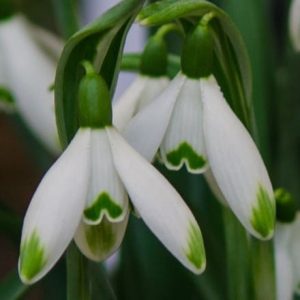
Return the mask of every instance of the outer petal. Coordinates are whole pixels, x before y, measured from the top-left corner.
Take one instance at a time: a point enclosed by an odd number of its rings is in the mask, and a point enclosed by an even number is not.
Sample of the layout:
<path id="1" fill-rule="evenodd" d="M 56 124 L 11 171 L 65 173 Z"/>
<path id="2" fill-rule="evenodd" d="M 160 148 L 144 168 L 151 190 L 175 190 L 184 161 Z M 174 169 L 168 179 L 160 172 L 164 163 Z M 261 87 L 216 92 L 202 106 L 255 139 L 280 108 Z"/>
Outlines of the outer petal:
<path id="1" fill-rule="evenodd" d="M 282 300 L 289 300 L 293 299 L 293 281 L 292 264 L 291 257 L 289 253 L 289 244 L 288 244 L 290 236 L 291 230 L 291 224 L 284 224 L 278 223 L 276 227 L 275 236 L 275 252 L 276 274 L 277 299 Z"/>
<path id="2" fill-rule="evenodd" d="M 217 199 L 225 206 L 227 207 L 228 205 L 222 192 L 219 187 L 213 174 L 211 170 L 212 169 L 208 169 L 204 174 L 204 176 L 208 184 L 208 185 L 216 198 Z"/>
<path id="3" fill-rule="evenodd" d="M 36 42 L 31 34 L 31 26 L 22 15 L 18 15 L 0 23 L 0 44 L 4 58 L 4 66 L 9 87 L 15 96 L 17 109 L 30 128 L 43 143 L 54 153 L 59 153 L 60 149 L 55 121 L 54 108 L 54 95 L 49 89 L 54 80 L 56 66 L 46 53 Z"/>
<path id="4" fill-rule="evenodd" d="M 295 50 L 298 51 L 300 51 L 300 0 L 292 0 L 290 8 L 289 17 L 289 23 L 290 37 Z"/>
<path id="5" fill-rule="evenodd" d="M 161 150 L 161 157 L 167 168 L 174 170 L 178 170 L 185 164 L 189 172 L 194 173 L 203 173 L 208 167 L 204 144 L 203 135 L 202 110 L 200 80 L 196 79 L 192 79 L 185 77 L 185 81 L 178 96 L 170 121 L 160 148 Z"/>
<path id="6" fill-rule="evenodd" d="M 172 80 L 168 87 L 154 100 L 141 111 L 133 117 L 124 130 L 123 134 L 131 146 L 149 161 L 152 161 L 162 141 L 168 126 L 176 100 L 179 94 L 185 78 L 181 73 L 176 78 Z"/>
<path id="7" fill-rule="evenodd" d="M 205 143 L 211 168 L 217 183 L 225 198 L 231 208 L 243 225 L 255 236 L 262 239 L 268 239 L 272 237 L 274 229 L 275 215 L 275 207 L 273 191 L 266 169 L 259 153 L 251 137 L 245 128 L 229 107 L 222 94 L 215 79 L 211 77 L 207 80 L 202 82 L 204 116 L 204 129 Z"/>
<path id="8" fill-rule="evenodd" d="M 21 251 L 19 261 L 19 273 L 23 282 L 28 284 L 36 282 L 48 272 L 60 257 L 73 237 L 80 221 L 85 202 L 89 177 L 90 162 L 89 158 L 90 146 L 90 130 L 86 129 L 81 129 L 77 133 L 73 140 L 66 150 L 45 175 L 34 195 L 25 216 L 22 234 Z"/>
<path id="9" fill-rule="evenodd" d="M 106 219 L 106 217 L 103 218 L 100 224 L 96 225 L 88 225 L 83 222 L 82 221 L 80 225 L 75 236 L 75 241 L 78 247 L 85 256 L 92 260 L 97 261 L 102 261 L 106 259 L 112 255 L 119 247 L 123 239 L 127 226 L 128 221 L 129 211 L 128 211 L 125 217 L 121 222 L 117 223 L 112 223 Z"/>
<path id="10" fill-rule="evenodd" d="M 147 105 L 154 99 L 154 97 L 158 96 L 164 88 L 168 85 L 169 81 L 168 77 L 151 77 L 140 75 L 138 75 L 136 79 L 130 86 L 123 95 L 113 106 L 113 124 L 121 131 L 125 128 L 128 123 L 133 116 Z"/>
<path id="11" fill-rule="evenodd" d="M 197 223 L 190 210 L 177 192 L 157 170 L 141 156 L 129 146 L 123 138 L 118 134 L 116 130 L 109 128 L 107 130 L 111 144 L 114 161 L 116 167 L 133 203 L 138 210 L 141 216 L 147 225 L 151 230 L 172 254 L 186 267 L 197 274 L 202 272 L 205 267 L 205 256 L 201 232 Z"/>
<path id="12" fill-rule="evenodd" d="M 291 230 L 289 242 L 288 247 L 290 249 L 290 253 L 292 262 L 293 272 L 293 288 L 295 292 L 299 295 L 300 295 L 300 240 L 299 236 L 300 230 L 300 213 L 298 213 L 295 221 L 291 226 Z"/>
<path id="13" fill-rule="evenodd" d="M 127 194 L 114 166 L 109 142 L 106 131 L 103 129 L 94 129 L 91 133 L 91 154 L 92 170 L 86 206 L 84 212 L 84 222 L 91 225 L 99 224 L 105 215 L 110 222 L 120 222 L 125 218 L 128 210 L 128 199 Z"/>

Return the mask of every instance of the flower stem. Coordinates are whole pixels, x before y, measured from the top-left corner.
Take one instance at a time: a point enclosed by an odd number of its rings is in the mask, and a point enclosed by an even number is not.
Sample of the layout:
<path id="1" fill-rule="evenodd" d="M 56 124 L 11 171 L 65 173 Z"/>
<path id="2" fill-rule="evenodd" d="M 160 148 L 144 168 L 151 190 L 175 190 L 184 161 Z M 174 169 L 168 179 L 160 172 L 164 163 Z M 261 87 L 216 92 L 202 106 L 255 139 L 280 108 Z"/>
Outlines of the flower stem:
<path id="1" fill-rule="evenodd" d="M 73 242 L 69 247 L 67 253 L 67 300 L 86 300 L 90 299 L 89 294 L 89 285 L 87 271 L 87 264 L 86 260 L 79 251 Z"/>
<path id="2" fill-rule="evenodd" d="M 226 254 L 227 272 L 227 279 L 228 295 L 228 299 L 233 300 L 241 300 L 239 299 L 248 300 L 253 299 L 251 296 L 250 263 L 249 246 L 247 233 L 233 214 L 229 209 L 225 207 L 223 212 L 225 227 Z"/>
<path id="3" fill-rule="evenodd" d="M 254 288 L 254 295 L 253 299 L 258 300 L 262 300 L 266 299 L 271 300 L 276 300 L 276 291 L 274 263 L 273 241 L 262 242 L 252 237 L 250 242 L 251 246 L 251 252 L 252 260 L 251 258 L 252 266 L 252 276 Z"/>

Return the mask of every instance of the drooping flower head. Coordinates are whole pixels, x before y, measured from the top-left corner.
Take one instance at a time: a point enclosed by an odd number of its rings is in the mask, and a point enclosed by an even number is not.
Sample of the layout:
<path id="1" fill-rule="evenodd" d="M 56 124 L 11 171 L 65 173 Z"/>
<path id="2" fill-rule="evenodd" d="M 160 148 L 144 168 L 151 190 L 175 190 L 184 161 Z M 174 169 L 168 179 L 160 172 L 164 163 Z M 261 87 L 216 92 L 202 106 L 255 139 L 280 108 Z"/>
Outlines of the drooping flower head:
<path id="1" fill-rule="evenodd" d="M 91 65 L 86 62 L 87 75 L 82 79 L 79 89 L 79 128 L 70 144 L 44 177 L 41 182 L 32 199 L 24 220 L 19 263 L 19 274 L 24 283 L 34 283 L 46 274 L 57 261 L 73 238 L 82 252 L 91 259 L 101 261 L 113 253 L 121 243 L 126 227 L 130 209 L 128 195 L 143 220 L 150 229 L 174 256 L 186 267 L 197 274 L 203 271 L 205 267 L 205 255 L 201 233 L 198 225 L 190 210 L 177 192 L 158 171 L 129 145 L 112 125 L 112 117 L 110 97 L 106 84 L 102 78 L 96 74 Z"/>
<path id="2" fill-rule="evenodd" d="M 167 75 L 167 47 L 164 38 L 165 34 L 174 28 L 172 25 L 165 25 L 156 34 L 149 39 L 142 54 L 139 70 L 137 77 L 117 102 L 113 106 L 113 124 L 120 130 L 122 130 L 134 115 L 145 107 L 166 88 L 170 80 Z"/>
<path id="3" fill-rule="evenodd" d="M 258 238 L 265 239 L 271 238 L 274 230 L 275 214 L 275 206 L 272 186 L 267 172 L 261 157 L 253 140 L 245 127 L 234 113 L 225 99 L 221 89 L 212 72 L 214 43 L 208 24 L 200 23 L 187 35 L 183 49 L 181 60 L 182 70 L 162 93 L 128 122 L 123 132 L 129 143 L 151 162 L 158 150 L 161 160 L 168 169 L 177 170 L 184 165 L 190 173 L 199 173 L 208 172 L 207 180 L 220 197 L 229 205 L 237 217 L 249 232 Z"/>
<path id="4" fill-rule="evenodd" d="M 295 51 L 299 52 L 300 50 L 300 0 L 292 0 L 290 5 L 289 18 L 289 31 L 292 44 L 295 50 Z"/>
<path id="5" fill-rule="evenodd" d="M 57 154 L 61 151 L 55 122 L 54 105 L 54 98 L 53 91 L 50 90 L 53 83 L 57 62 L 63 46 L 62 42 L 56 37 L 47 31 L 40 28 L 32 24 L 22 14 L 16 14 L 0 20 L 0 89 L 8 88 L 14 96 L 15 104 L 17 111 L 34 134 L 52 153 Z"/>

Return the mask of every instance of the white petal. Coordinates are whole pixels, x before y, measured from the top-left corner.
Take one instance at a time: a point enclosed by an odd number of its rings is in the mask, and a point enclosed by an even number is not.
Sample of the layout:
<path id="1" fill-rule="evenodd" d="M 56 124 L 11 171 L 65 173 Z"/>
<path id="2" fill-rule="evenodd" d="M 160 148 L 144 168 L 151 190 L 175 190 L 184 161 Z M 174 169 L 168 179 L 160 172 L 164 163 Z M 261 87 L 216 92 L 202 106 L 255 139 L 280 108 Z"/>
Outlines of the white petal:
<path id="1" fill-rule="evenodd" d="M 282 224 L 278 223 L 276 227 L 274 245 L 275 243 L 275 252 L 276 274 L 276 281 L 277 295 L 277 299 L 282 300 L 289 300 L 293 299 L 293 282 L 292 263 L 291 258 L 289 252 L 289 247 L 288 243 L 290 236 L 291 229 L 291 224 Z"/>
<path id="2" fill-rule="evenodd" d="M 21 252 L 19 262 L 19 273 L 21 278 L 24 283 L 34 283 L 46 274 L 52 267 L 60 257 L 72 239 L 79 224 L 85 202 L 89 177 L 90 162 L 89 158 L 90 148 L 90 130 L 86 129 L 80 129 L 66 150 L 49 170 L 42 180 L 31 201 L 24 220 L 21 245 Z"/>
<path id="3" fill-rule="evenodd" d="M 92 225 L 99 224 L 105 215 L 110 222 L 119 222 L 124 219 L 128 210 L 128 198 L 123 185 L 114 167 L 110 146 L 106 131 L 103 129 L 93 129 L 91 133 L 91 160 L 92 166 L 90 183 L 86 206 L 84 212 L 84 221 L 88 224 Z"/>
<path id="4" fill-rule="evenodd" d="M 190 270 L 198 274 L 204 270 L 205 266 L 205 255 L 201 233 L 198 225 L 193 215 L 181 197 L 165 178 L 148 162 L 128 145 L 124 139 L 119 135 L 114 128 L 107 129 L 112 148 L 114 163 L 134 205 L 138 210 L 145 223 L 150 229 L 172 254 L 186 267 Z"/>
<path id="5" fill-rule="evenodd" d="M 216 198 L 218 200 L 225 206 L 227 207 L 228 205 L 224 196 L 218 185 L 214 176 L 211 169 L 209 169 L 203 174 L 207 182 L 209 187 Z"/>
<path id="6" fill-rule="evenodd" d="M 203 102 L 204 134 L 206 147 L 210 165 L 218 185 L 227 202 L 235 214 L 248 231 L 258 238 L 267 239 L 273 235 L 275 218 L 275 207 L 273 191 L 266 169 L 255 144 L 246 129 L 232 111 L 225 100 L 215 79 L 211 76 L 210 79 L 201 81 L 203 94 Z"/>
<path id="7" fill-rule="evenodd" d="M 40 27 L 33 24 L 28 24 L 29 27 L 30 25 L 30 32 L 34 39 L 36 43 L 48 53 L 49 57 L 53 62 L 55 64 L 57 64 L 63 49 L 64 43 L 63 41 L 49 31 L 46 30 Z"/>
<path id="8" fill-rule="evenodd" d="M 292 0 L 290 7 L 289 16 L 289 25 L 290 37 L 293 45 L 296 51 L 300 51 L 300 0 Z"/>
<path id="9" fill-rule="evenodd" d="M 293 288 L 295 292 L 299 295 L 300 295 L 300 234 L 299 236 L 300 230 L 300 213 L 298 212 L 295 220 L 291 227 L 291 231 L 290 235 L 288 248 L 290 249 L 290 253 L 292 262 L 293 272 Z"/>
<path id="10" fill-rule="evenodd" d="M 130 145 L 144 157 L 149 161 L 152 161 L 162 141 L 171 117 L 174 105 L 181 88 L 184 82 L 184 77 L 180 73 L 176 78 L 172 80 L 168 87 L 155 99 L 134 117 L 131 120 L 123 131 L 123 135 Z"/>
<path id="11" fill-rule="evenodd" d="M 126 126 L 132 117 L 151 102 L 154 98 L 159 95 L 164 88 L 168 85 L 169 81 L 168 77 L 151 77 L 142 75 L 138 75 L 137 77 L 129 87 L 124 93 L 120 99 L 113 105 L 113 123 L 115 127 L 122 131 Z"/>
<path id="12" fill-rule="evenodd" d="M 31 33 L 31 26 L 22 15 L 17 15 L 9 19 L 0 23 L 0 45 L 4 60 L 4 67 L 9 87 L 15 96 L 17 109 L 20 114 L 24 119 L 26 123 L 33 132 L 55 155 L 61 151 L 59 144 L 55 121 L 54 106 L 54 96 L 53 91 L 49 91 L 49 87 L 53 84 L 55 74 L 56 66 L 46 53 L 35 41 Z"/>
<path id="13" fill-rule="evenodd" d="M 189 172 L 198 174 L 204 172 L 208 167 L 204 144 L 203 135 L 202 110 L 200 80 L 196 79 L 192 79 L 185 77 L 185 80 L 180 92 L 177 97 L 177 101 L 173 110 L 172 116 L 170 121 L 160 148 L 161 150 L 161 157 L 167 168 L 174 170 L 178 170 L 185 164 Z"/>
<path id="14" fill-rule="evenodd" d="M 88 225 L 83 222 L 82 221 L 80 225 L 75 236 L 75 241 L 78 247 L 85 256 L 92 260 L 100 262 L 106 259 L 112 255 L 119 247 L 122 241 L 127 227 L 129 212 L 125 215 L 125 219 L 118 223 L 113 223 L 107 220 L 105 216 L 99 225 Z"/>

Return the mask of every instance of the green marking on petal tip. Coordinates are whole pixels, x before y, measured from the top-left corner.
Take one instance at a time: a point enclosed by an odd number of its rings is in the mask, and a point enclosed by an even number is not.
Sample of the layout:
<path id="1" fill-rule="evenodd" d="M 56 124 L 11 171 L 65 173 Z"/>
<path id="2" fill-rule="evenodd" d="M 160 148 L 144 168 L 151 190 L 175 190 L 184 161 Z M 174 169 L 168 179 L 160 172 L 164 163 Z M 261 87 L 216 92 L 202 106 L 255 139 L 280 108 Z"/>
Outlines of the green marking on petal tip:
<path id="1" fill-rule="evenodd" d="M 256 206 L 253 208 L 252 213 L 251 223 L 254 229 L 264 238 L 268 238 L 273 233 L 275 224 L 275 206 L 274 202 L 270 197 L 268 193 L 265 188 L 260 185 L 259 186 L 257 194 L 257 199 Z"/>
<path id="2" fill-rule="evenodd" d="M 191 263 L 199 270 L 201 270 L 204 268 L 206 260 L 205 252 L 203 242 L 202 235 L 198 226 L 192 223 L 190 225 L 188 235 L 189 233 L 188 242 L 188 248 L 186 251 L 186 256 Z"/>
<path id="3" fill-rule="evenodd" d="M 93 226 L 95 225 L 85 225 L 85 231 L 86 239 L 91 251 L 94 255 L 103 257 L 103 259 L 109 255 L 114 247 L 117 240 L 117 238 L 116 234 L 113 229 L 113 224 L 104 218 L 100 224 Z"/>
<path id="4" fill-rule="evenodd" d="M 96 199 L 92 204 L 92 205 L 84 210 L 84 215 L 86 219 L 93 221 L 98 221 L 101 216 L 102 211 L 106 211 L 111 218 L 115 219 L 119 217 L 122 213 L 123 211 L 121 207 L 117 204 L 115 202 L 110 196 L 107 192 L 102 192 Z"/>
<path id="5" fill-rule="evenodd" d="M 199 170 L 203 168 L 206 164 L 207 162 L 205 158 L 197 153 L 187 142 L 182 142 L 176 149 L 168 153 L 167 153 L 166 157 L 168 162 L 175 167 L 181 168 L 180 167 L 184 162 L 189 165 L 188 166 L 190 170 Z"/>
<path id="6" fill-rule="evenodd" d="M 45 250 L 41 244 L 40 238 L 37 232 L 33 231 L 31 235 L 27 237 L 21 246 L 20 261 L 20 273 L 22 277 L 28 280 L 32 279 L 35 276 L 42 270 L 46 263 Z"/>

